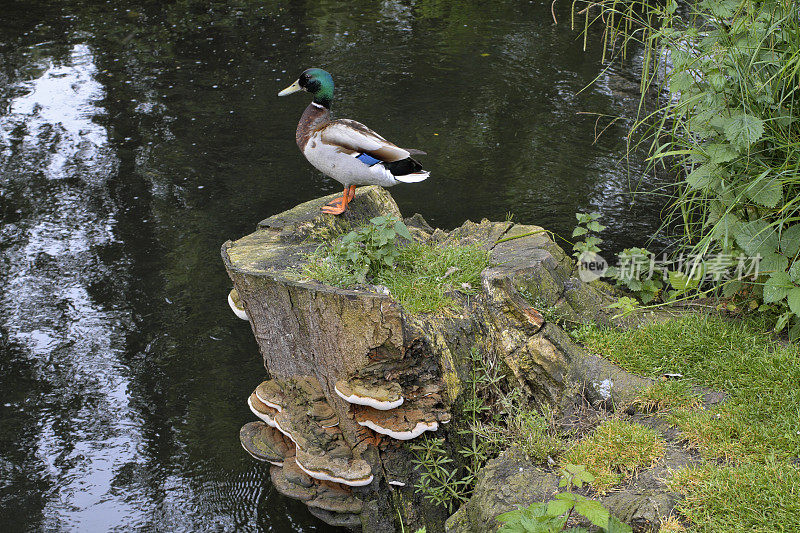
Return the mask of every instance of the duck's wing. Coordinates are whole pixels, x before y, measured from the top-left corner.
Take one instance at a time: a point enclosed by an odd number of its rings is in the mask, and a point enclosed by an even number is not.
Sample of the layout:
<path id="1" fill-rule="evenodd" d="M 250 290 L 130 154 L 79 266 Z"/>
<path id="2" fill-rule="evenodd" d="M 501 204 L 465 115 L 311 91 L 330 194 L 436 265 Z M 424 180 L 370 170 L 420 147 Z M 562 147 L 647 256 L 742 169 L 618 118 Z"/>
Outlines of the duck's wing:
<path id="1" fill-rule="evenodd" d="M 383 162 L 393 162 L 403 160 L 410 157 L 412 153 L 422 153 L 417 150 L 409 150 L 398 147 L 364 125 L 356 121 L 347 119 L 341 119 L 330 122 L 320 130 L 320 138 L 323 143 L 340 147 L 345 151 L 356 153 L 364 153 Z"/>

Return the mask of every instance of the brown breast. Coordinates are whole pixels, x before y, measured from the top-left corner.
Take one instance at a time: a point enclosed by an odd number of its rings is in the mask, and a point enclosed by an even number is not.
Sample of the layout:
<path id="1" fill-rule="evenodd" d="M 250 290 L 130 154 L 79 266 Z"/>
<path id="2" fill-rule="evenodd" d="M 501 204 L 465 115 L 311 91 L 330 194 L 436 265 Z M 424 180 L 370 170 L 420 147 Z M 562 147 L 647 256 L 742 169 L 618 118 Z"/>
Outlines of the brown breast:
<path id="1" fill-rule="evenodd" d="M 311 103 L 305 110 L 299 121 L 296 132 L 296 142 L 301 151 L 303 151 L 311 136 L 315 131 L 322 127 L 330 121 L 330 111 L 326 108 Z"/>

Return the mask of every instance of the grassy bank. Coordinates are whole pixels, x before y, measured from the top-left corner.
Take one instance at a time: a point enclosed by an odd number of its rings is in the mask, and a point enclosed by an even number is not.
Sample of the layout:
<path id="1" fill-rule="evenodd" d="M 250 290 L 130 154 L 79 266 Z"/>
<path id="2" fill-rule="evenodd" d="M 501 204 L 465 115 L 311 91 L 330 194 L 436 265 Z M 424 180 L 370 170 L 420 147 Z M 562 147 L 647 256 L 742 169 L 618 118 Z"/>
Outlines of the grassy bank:
<path id="1" fill-rule="evenodd" d="M 667 407 L 660 414 L 680 429 L 689 446 L 696 448 L 705 460 L 700 466 L 675 472 L 670 484 L 686 498 L 679 505 L 679 512 L 691 522 L 691 530 L 706 532 L 757 531 L 800 531 L 800 348 L 779 341 L 765 331 L 765 324 L 757 321 L 731 321 L 712 316 L 690 316 L 628 332 L 590 327 L 579 330 L 574 334 L 589 350 L 604 355 L 628 370 L 654 377 L 667 373 L 683 374 L 681 383 L 699 385 L 726 392 L 730 396 L 726 402 L 705 410 L 696 410 L 685 385 L 663 387 L 649 399 Z"/>

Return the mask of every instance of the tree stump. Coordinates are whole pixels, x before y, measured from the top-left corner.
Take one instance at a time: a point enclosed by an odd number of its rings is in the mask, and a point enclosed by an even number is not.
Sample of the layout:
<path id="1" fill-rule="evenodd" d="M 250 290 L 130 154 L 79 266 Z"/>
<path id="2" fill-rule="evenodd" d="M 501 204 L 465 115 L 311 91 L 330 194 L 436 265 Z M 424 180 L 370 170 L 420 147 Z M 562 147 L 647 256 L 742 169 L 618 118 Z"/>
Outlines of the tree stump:
<path id="1" fill-rule="evenodd" d="M 609 408 L 628 401 L 650 381 L 629 374 L 601 358 L 583 352 L 560 327 L 545 318 L 554 315 L 576 322 L 615 323 L 605 307 L 615 299 L 604 283 L 585 284 L 577 278 L 574 263 L 541 227 L 504 222 L 468 222 L 450 232 L 430 228 L 418 215 L 405 220 L 415 239 L 439 245 L 479 245 L 490 251 L 493 266 L 481 273 L 481 292 L 476 296 L 453 294 L 458 307 L 435 313 L 410 314 L 388 295 L 368 286 L 351 291 L 304 279 L 300 273 L 310 254 L 321 244 L 378 215 L 402 216 L 390 195 L 379 187 L 360 188 L 346 213 L 338 217 L 322 214 L 319 209 L 334 196 L 313 200 L 262 221 L 254 233 L 223 245 L 222 258 L 259 346 L 275 395 L 263 400 L 275 405 L 273 414 L 251 407 L 267 425 L 271 421 L 297 445 L 296 465 L 312 475 L 323 471 L 321 479 L 362 483 L 352 488 L 359 501 L 357 514 L 352 505 L 346 513 L 317 508 L 315 514 L 326 521 L 371 533 L 399 530 L 398 515 L 408 531 L 426 525 L 430 533 L 442 531 L 446 514 L 421 500 L 412 487 L 416 479 L 409 452 L 394 437 L 413 438 L 423 431 L 448 431 L 441 427 L 453 417 L 457 427 L 459 413 L 451 412 L 462 393 L 462 384 L 468 372 L 468 357 L 473 350 L 502 364 L 511 382 L 523 388 L 531 402 L 565 412 L 584 402 Z M 325 427 L 319 421 L 330 415 L 314 415 L 323 395 L 339 425 Z M 346 469 L 357 470 L 363 460 L 372 469 L 369 482 Z M 336 456 L 337 467 L 314 455 L 326 453 Z M 313 421 L 302 425 L 296 417 L 308 412 Z M 326 463 L 319 467 L 310 467 L 303 462 Z M 277 479 L 292 477 L 278 472 Z M 628 319 L 627 326 L 641 319 Z M 350 451 L 342 451 L 342 441 Z"/>

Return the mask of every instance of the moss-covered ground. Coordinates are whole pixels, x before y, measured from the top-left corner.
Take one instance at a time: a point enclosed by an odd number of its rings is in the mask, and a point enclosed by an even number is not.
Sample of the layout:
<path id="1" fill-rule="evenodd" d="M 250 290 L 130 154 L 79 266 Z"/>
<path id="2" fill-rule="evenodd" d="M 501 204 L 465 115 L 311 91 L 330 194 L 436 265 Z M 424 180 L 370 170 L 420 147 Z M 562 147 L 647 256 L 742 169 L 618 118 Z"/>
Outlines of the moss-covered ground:
<path id="1" fill-rule="evenodd" d="M 589 327 L 573 333 L 589 350 L 607 357 L 630 371 L 654 377 L 669 373 L 684 376 L 674 385 L 656 387 L 643 396 L 642 401 L 679 428 L 687 443 L 699 451 L 703 459 L 701 465 L 674 472 L 669 485 L 684 496 L 677 509 L 691 524 L 691 531 L 706 532 L 757 531 L 761 532 L 800 531 L 800 348 L 778 340 L 755 320 L 734 321 L 715 316 L 687 316 L 627 332 Z M 700 410 L 688 385 L 699 385 L 728 393 L 728 401 Z"/>

